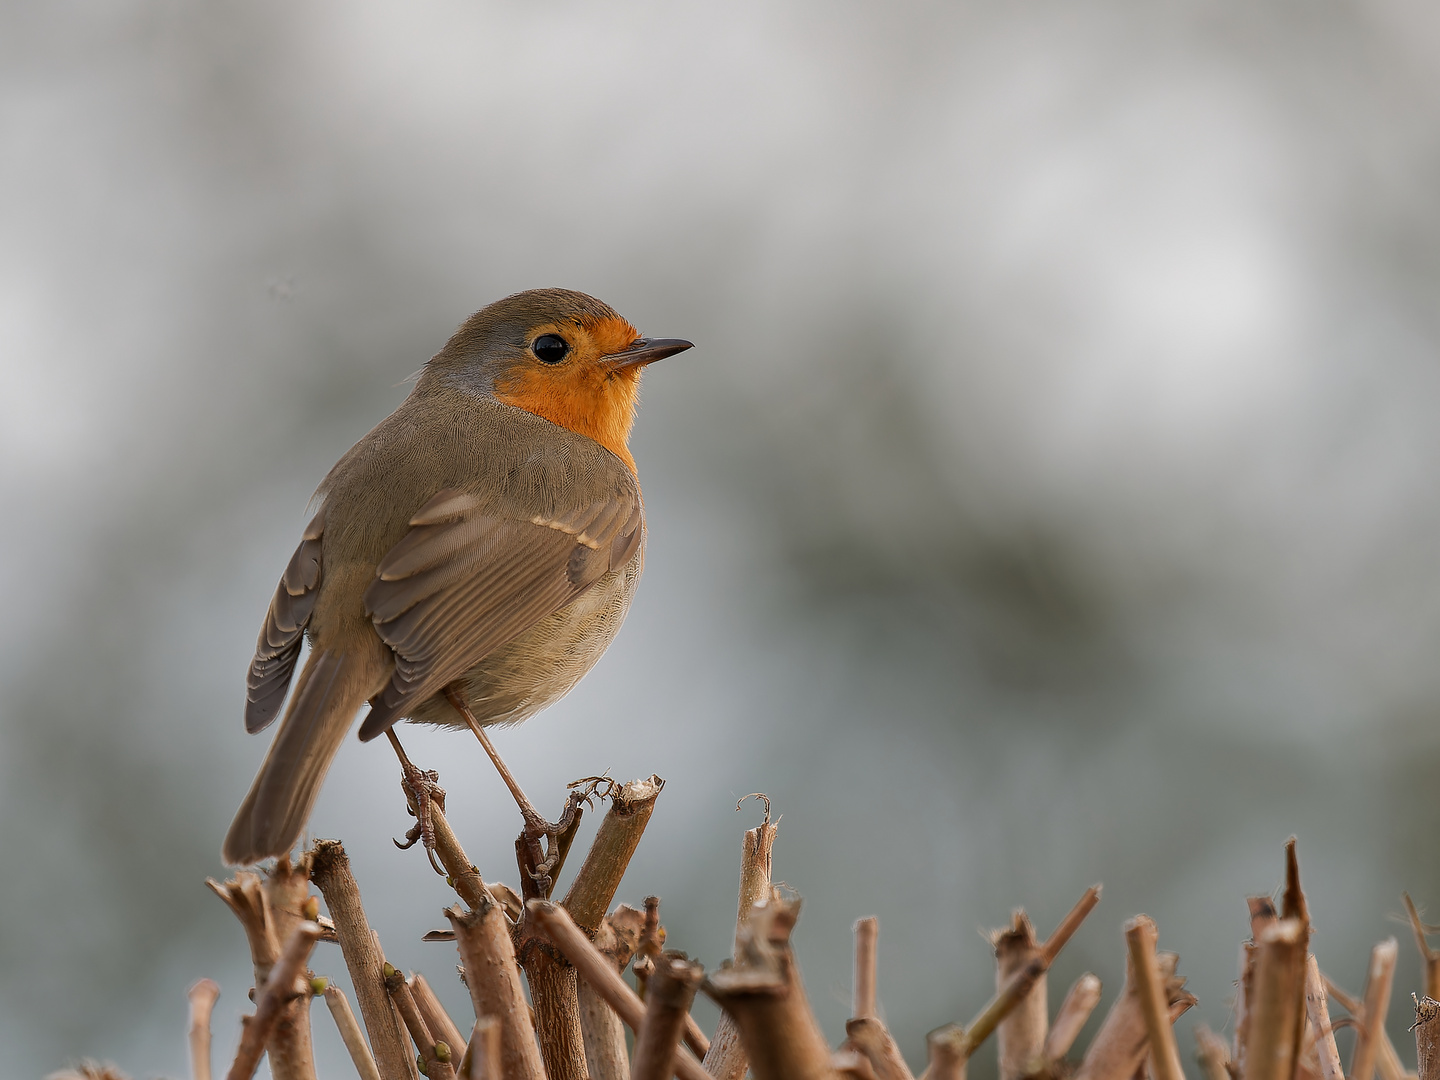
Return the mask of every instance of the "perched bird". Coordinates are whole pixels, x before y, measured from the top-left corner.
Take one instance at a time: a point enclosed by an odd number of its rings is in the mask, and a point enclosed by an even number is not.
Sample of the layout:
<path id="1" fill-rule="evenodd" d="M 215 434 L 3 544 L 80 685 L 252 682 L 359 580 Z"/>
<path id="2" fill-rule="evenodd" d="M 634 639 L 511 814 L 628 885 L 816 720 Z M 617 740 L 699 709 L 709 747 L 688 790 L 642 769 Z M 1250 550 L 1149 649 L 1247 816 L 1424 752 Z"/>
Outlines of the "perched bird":
<path id="1" fill-rule="evenodd" d="M 428 363 L 406 401 L 343 456 L 317 490 L 322 500 L 274 594 L 247 677 L 246 727 L 255 733 L 273 722 L 286 696 L 304 637 L 312 647 L 276 736 L 223 842 L 223 857 L 228 864 L 250 864 L 289 852 L 301 835 L 329 766 L 362 705 L 371 704 L 359 737 L 372 740 L 401 719 L 464 727 L 466 706 L 480 725 L 519 723 L 562 697 L 595 664 L 621 626 L 641 574 L 646 533 L 641 493 L 628 445 L 641 373 L 647 364 L 693 347 L 687 340 L 644 338 L 610 306 L 580 292 L 546 288 L 515 294 L 471 316 Z"/>

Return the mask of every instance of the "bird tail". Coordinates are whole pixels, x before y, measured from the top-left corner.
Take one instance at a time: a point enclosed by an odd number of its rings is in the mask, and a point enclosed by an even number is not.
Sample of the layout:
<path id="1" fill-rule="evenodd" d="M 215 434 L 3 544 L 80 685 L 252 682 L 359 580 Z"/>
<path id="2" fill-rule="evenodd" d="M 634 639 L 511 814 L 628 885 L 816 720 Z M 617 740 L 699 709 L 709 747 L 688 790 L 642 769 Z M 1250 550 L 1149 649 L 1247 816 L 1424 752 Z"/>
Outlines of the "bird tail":
<path id="1" fill-rule="evenodd" d="M 368 657 L 361 653 L 324 650 L 312 654 L 299 678 L 296 693 L 261 767 L 224 840 L 221 854 L 227 865 L 248 865 L 289 853 L 301 836 L 324 778 L 360 706 L 372 691 Z"/>

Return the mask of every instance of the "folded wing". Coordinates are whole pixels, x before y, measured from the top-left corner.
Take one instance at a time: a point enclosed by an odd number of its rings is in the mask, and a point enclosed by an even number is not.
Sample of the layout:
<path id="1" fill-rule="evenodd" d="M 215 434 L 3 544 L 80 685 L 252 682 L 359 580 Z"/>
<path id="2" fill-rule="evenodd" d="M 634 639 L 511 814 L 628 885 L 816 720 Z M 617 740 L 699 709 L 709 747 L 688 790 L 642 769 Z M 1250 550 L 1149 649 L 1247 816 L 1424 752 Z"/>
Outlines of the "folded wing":
<path id="1" fill-rule="evenodd" d="M 379 635 L 395 652 L 396 666 L 390 682 L 372 704 L 359 733 L 363 741 L 374 738 L 482 660 L 488 654 L 567 604 L 611 570 L 625 566 L 640 544 L 643 516 L 638 490 L 611 494 L 557 513 L 519 520 L 490 513 L 477 497 L 451 488 L 436 495 L 411 518 L 409 532 L 383 558 L 363 600 Z"/>

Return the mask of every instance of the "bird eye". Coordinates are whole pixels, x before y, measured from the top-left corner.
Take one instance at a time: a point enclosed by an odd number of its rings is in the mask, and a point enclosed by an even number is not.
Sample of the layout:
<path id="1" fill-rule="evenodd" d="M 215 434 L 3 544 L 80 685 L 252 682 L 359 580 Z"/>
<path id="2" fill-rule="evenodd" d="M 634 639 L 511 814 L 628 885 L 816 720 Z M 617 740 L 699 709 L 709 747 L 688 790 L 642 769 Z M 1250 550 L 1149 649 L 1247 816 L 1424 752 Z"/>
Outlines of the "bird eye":
<path id="1" fill-rule="evenodd" d="M 537 338 L 533 343 L 531 347 L 536 357 L 544 363 L 553 365 L 561 362 L 569 352 L 570 346 L 563 338 L 555 334 L 544 334 Z"/>

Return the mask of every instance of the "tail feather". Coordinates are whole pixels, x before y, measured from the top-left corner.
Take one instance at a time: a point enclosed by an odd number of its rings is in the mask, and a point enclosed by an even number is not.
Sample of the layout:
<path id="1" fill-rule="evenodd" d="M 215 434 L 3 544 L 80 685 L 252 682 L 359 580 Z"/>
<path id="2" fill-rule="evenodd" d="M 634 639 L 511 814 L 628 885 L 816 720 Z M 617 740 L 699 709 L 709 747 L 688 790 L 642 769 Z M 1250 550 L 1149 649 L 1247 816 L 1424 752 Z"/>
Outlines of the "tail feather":
<path id="1" fill-rule="evenodd" d="M 248 865 L 289 852 L 301 836 L 326 773 L 367 694 L 366 680 L 358 669 L 364 660 L 352 653 L 323 651 L 312 654 L 300 677 L 296 693 L 262 765 L 223 842 L 222 857 L 228 865 Z"/>

